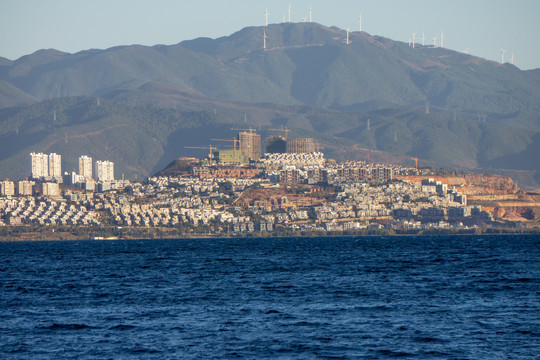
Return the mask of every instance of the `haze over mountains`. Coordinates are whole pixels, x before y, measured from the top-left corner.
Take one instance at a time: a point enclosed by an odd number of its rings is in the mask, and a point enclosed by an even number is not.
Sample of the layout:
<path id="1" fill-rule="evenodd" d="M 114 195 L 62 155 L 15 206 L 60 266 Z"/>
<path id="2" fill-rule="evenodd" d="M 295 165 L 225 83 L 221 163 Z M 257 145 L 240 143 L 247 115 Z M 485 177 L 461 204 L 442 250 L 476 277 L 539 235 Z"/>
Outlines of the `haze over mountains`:
<path id="1" fill-rule="evenodd" d="M 148 176 L 179 156 L 204 154 L 183 147 L 209 144 L 211 138 L 233 138 L 231 127 L 255 127 L 265 136 L 273 133 L 268 129 L 283 126 L 293 129 L 291 135 L 316 137 L 323 145 L 328 157 L 365 159 L 366 149 L 375 151 L 373 155 L 406 163 L 411 156 L 421 158 L 420 164 L 449 168 L 486 168 L 536 171 L 537 182 L 540 178 L 540 69 L 523 71 L 508 63 L 504 65 L 451 50 L 416 44 L 414 49 L 405 43 L 358 32 L 350 33 L 350 44 L 346 44 L 346 31 L 313 23 L 274 24 L 267 27 L 267 49 L 263 49 L 263 27 L 250 27 L 218 39 L 200 38 L 169 46 L 121 46 L 105 50 L 90 50 L 72 54 L 51 50 L 42 50 L 14 61 L 0 59 L 0 177 L 28 177 L 28 153 L 35 150 L 62 153 L 64 170 L 76 170 L 76 158 L 82 154 L 115 161 L 118 174 Z"/>

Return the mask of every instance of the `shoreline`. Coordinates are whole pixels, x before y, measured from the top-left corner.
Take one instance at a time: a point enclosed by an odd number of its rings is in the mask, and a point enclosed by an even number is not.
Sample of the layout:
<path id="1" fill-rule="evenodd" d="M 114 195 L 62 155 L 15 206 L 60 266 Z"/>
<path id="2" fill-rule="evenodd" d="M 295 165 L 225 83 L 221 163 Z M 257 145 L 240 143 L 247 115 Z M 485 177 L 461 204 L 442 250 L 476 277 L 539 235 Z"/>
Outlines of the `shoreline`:
<path id="1" fill-rule="evenodd" d="M 88 236 L 88 234 L 78 234 L 63 232 L 58 230 L 46 232 L 18 232 L 11 234 L 6 234 L 0 235 L 0 242 L 77 241 L 112 241 L 135 240 L 154 240 L 207 239 L 251 239 L 274 238 L 321 238 L 344 237 L 393 237 L 414 236 L 418 237 L 429 236 L 468 236 L 513 235 L 540 235 L 540 230 L 536 228 L 527 229 L 491 228 L 484 229 L 478 228 L 477 229 L 459 230 L 430 230 L 402 231 L 394 229 L 386 229 L 370 231 L 344 232 L 329 232 L 324 234 L 318 233 L 301 232 L 257 233 L 237 233 L 225 234 L 221 233 L 209 234 L 157 234 L 153 232 L 153 236 L 149 236 L 151 231 L 136 231 L 128 236 Z"/>

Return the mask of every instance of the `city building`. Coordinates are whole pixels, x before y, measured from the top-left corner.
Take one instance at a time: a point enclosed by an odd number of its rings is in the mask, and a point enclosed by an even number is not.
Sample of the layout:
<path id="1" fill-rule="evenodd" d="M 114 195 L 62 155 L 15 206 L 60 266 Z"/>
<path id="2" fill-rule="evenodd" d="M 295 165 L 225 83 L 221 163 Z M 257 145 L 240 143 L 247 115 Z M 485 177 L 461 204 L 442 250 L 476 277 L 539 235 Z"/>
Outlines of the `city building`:
<path id="1" fill-rule="evenodd" d="M 35 181 L 22 180 L 17 182 L 16 186 L 17 194 L 21 196 L 28 196 L 33 195 L 35 185 Z"/>
<path id="2" fill-rule="evenodd" d="M 79 157 L 79 175 L 83 177 L 83 179 L 88 180 L 92 179 L 93 174 L 92 173 L 93 166 L 92 162 L 92 158 L 86 155 L 83 155 Z"/>
<path id="3" fill-rule="evenodd" d="M 299 182 L 299 170 L 297 169 L 293 166 L 288 166 L 286 167 L 280 171 L 280 181 L 281 183 L 292 184 L 298 184 Z"/>
<path id="4" fill-rule="evenodd" d="M 252 129 L 248 132 L 241 132 L 238 134 L 239 148 L 240 151 L 245 153 L 250 160 L 258 160 L 261 156 L 261 139 L 260 135 L 254 133 Z"/>
<path id="5" fill-rule="evenodd" d="M 40 153 L 36 153 L 32 152 L 30 155 L 30 169 L 31 177 L 36 179 L 48 177 L 49 175 L 49 158 L 46 154 Z"/>
<path id="6" fill-rule="evenodd" d="M 56 179 L 61 179 L 62 177 L 61 164 L 61 155 L 54 153 L 52 153 L 48 155 L 48 177 Z"/>
<path id="7" fill-rule="evenodd" d="M 15 195 L 15 183 L 12 181 L 7 180 L 5 181 L 0 182 L 0 195 L 5 196 L 11 196 Z"/>
<path id="8" fill-rule="evenodd" d="M 114 163 L 110 161 L 97 161 L 95 167 L 95 176 L 97 181 L 101 181 L 105 182 L 114 180 Z"/>
<path id="9" fill-rule="evenodd" d="M 283 137 L 279 136 L 270 136 L 265 139 L 265 153 L 286 153 L 287 151 L 287 143 L 286 141 Z"/>
<path id="10" fill-rule="evenodd" d="M 317 147 L 314 139 L 310 138 L 296 138 L 294 139 L 288 139 L 286 147 L 287 153 L 311 153 L 317 151 Z"/>
<path id="11" fill-rule="evenodd" d="M 49 197 L 56 198 L 60 197 L 60 188 L 58 183 L 45 182 L 40 184 L 41 194 L 41 195 Z"/>
<path id="12" fill-rule="evenodd" d="M 214 152 L 214 159 L 221 165 L 239 165 L 249 163 L 249 159 L 246 153 L 239 150 L 236 149 L 232 150 L 219 150 Z"/>

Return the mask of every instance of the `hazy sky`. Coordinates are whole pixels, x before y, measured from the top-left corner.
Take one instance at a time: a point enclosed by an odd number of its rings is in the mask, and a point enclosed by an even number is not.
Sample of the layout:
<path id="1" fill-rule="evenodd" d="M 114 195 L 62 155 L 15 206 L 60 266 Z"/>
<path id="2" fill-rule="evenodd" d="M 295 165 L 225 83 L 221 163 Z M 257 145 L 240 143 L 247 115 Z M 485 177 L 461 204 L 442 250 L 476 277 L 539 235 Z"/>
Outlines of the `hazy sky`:
<path id="1" fill-rule="evenodd" d="M 311 4 L 313 21 L 328 26 L 335 26 L 357 32 L 359 26 L 359 17 L 362 13 L 363 31 L 408 43 L 411 33 L 416 32 L 416 40 L 419 44 L 424 30 L 426 44 L 434 43 L 432 38 L 444 31 L 444 47 L 459 51 L 470 49 L 470 54 L 497 61 L 501 61 L 501 48 L 507 49 L 505 60 L 509 62 L 512 52 L 515 58 L 515 65 L 522 69 L 540 68 L 540 43 L 537 38 L 540 33 L 540 0 L 301 0 L 133 0 L 0 0 L 0 56 L 13 60 L 42 48 L 53 48 L 70 53 L 92 48 L 103 49 L 118 45 L 141 44 L 146 45 L 171 44 L 198 37 L 217 37 L 229 35 L 244 27 L 265 25 L 264 10 L 268 7 L 270 23 L 277 23 L 288 17 L 288 7 L 291 3 L 292 22 L 301 22 L 303 17 L 308 17 Z"/>

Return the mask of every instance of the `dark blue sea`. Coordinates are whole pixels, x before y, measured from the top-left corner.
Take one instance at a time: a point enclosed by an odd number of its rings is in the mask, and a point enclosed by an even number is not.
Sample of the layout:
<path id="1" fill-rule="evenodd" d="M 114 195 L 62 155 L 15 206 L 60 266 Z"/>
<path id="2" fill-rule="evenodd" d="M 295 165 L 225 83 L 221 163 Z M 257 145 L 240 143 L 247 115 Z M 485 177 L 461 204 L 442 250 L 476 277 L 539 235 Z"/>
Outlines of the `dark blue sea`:
<path id="1" fill-rule="evenodd" d="M 43 359 L 237 359 L 359 359 L 411 358 L 416 359 L 531 359 L 540 357 L 540 235 L 527 236 L 461 236 L 209 239 L 0 243 L 0 358 Z"/>

